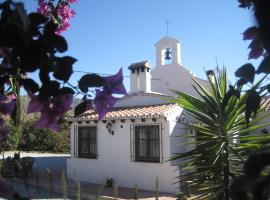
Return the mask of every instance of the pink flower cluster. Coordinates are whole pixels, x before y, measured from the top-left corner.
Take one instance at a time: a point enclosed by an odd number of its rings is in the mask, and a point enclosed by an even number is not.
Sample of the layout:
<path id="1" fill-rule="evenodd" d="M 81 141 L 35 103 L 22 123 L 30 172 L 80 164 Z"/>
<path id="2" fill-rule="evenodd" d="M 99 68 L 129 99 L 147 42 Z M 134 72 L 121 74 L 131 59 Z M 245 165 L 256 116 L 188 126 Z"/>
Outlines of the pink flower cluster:
<path id="1" fill-rule="evenodd" d="M 6 138 L 8 134 L 9 131 L 8 130 L 4 125 L 4 121 L 2 117 L 2 115 L 11 115 L 14 109 L 15 109 L 16 103 L 16 98 L 15 94 L 13 94 L 6 96 L 0 95 L 0 115 L 1 113 L 0 120 L 0 141 Z"/>
<path id="2" fill-rule="evenodd" d="M 56 131 L 59 131 L 58 121 L 60 117 L 62 117 L 67 111 L 71 109 L 72 102 L 73 98 L 73 94 L 59 94 L 59 95 L 49 100 L 45 101 L 41 101 L 37 95 L 35 95 L 31 96 L 31 99 L 29 103 L 27 113 L 29 113 L 40 112 L 41 114 L 39 122 L 35 125 L 38 128 L 49 128 Z"/>
<path id="3" fill-rule="evenodd" d="M 70 8 L 70 4 L 75 3 L 78 1 L 76 0 L 59 0 L 59 1 L 56 7 L 54 5 L 50 0 L 38 0 L 38 6 L 37 12 L 41 13 L 48 17 L 52 20 L 55 21 L 58 25 L 58 27 L 56 31 L 57 34 L 60 34 L 68 29 L 70 25 L 69 22 L 72 17 L 74 17 L 75 13 L 75 11 Z M 55 15 L 56 12 L 56 17 Z"/>
<path id="4" fill-rule="evenodd" d="M 260 57 L 261 56 L 265 57 L 266 56 L 270 53 L 268 52 L 267 52 L 263 45 L 260 33 L 260 29 L 256 26 L 251 26 L 244 31 L 243 36 L 243 40 L 251 40 L 251 42 L 248 48 L 250 49 L 249 55 L 248 58 L 251 59 L 256 59 Z M 239 7 L 244 8 L 251 9 L 255 10 L 254 5 L 255 1 L 253 0 L 238 0 L 239 4 Z"/>
<path id="5" fill-rule="evenodd" d="M 243 40 L 251 40 L 251 42 L 248 48 L 250 49 L 249 55 L 249 59 L 256 59 L 260 57 L 261 56 L 266 56 L 267 54 L 266 50 L 264 49 L 259 37 L 259 30 L 256 26 L 252 26 L 245 30 L 245 32 L 243 34 Z"/>
<path id="6" fill-rule="evenodd" d="M 119 99 L 111 95 L 116 94 L 125 94 L 127 93 L 125 88 L 123 84 L 123 76 L 122 67 L 115 75 L 107 76 L 108 77 L 103 77 L 106 83 L 102 90 L 96 89 L 96 96 L 93 101 L 99 116 L 99 119 L 102 119 L 106 114 L 108 112 L 113 109 L 113 107 L 117 101 Z"/>

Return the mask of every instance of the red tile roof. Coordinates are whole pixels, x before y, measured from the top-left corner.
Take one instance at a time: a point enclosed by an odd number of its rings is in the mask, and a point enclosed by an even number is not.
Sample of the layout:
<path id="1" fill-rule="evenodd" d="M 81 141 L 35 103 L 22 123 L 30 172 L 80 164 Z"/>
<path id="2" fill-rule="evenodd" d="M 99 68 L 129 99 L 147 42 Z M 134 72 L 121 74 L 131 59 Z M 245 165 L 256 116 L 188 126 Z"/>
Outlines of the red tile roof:
<path id="1" fill-rule="evenodd" d="M 270 97 L 263 97 L 261 100 L 261 102 L 260 107 L 266 110 L 266 111 L 270 111 Z"/>
<path id="2" fill-rule="evenodd" d="M 181 109 L 177 104 L 173 103 L 168 103 L 170 104 L 149 105 L 143 106 L 119 107 L 115 108 L 114 109 L 106 114 L 103 119 L 105 120 L 108 119 L 125 119 L 146 118 L 151 118 L 166 117 L 171 114 L 181 110 Z M 80 115 L 76 117 L 69 117 L 66 119 L 70 121 L 83 120 L 97 120 L 98 116 L 97 112 L 93 109 L 91 109 Z"/>

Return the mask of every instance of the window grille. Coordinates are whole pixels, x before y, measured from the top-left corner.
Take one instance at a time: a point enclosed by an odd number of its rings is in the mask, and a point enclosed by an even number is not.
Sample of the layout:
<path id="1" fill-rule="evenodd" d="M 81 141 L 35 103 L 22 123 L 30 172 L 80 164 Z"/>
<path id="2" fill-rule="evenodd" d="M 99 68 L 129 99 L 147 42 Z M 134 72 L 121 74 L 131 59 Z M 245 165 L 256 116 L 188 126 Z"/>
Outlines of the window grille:
<path id="1" fill-rule="evenodd" d="M 161 135 L 160 126 L 158 125 L 135 125 L 133 128 L 134 152 L 134 159 L 132 159 L 136 162 L 152 162 L 159 163 L 161 160 L 162 149 L 161 140 Z"/>
<path id="2" fill-rule="evenodd" d="M 77 140 L 78 144 L 77 149 L 77 157 L 80 158 L 91 158 L 96 159 L 97 157 L 97 129 L 96 127 L 86 126 L 78 126 L 77 133 Z M 76 145 L 75 146 L 76 148 Z"/>

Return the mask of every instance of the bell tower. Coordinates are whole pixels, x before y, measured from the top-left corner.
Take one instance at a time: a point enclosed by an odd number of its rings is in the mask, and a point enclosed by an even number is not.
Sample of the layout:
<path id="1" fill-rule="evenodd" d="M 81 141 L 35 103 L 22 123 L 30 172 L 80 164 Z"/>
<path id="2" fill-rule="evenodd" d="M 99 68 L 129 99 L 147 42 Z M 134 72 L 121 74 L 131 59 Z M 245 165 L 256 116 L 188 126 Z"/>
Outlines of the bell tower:
<path id="1" fill-rule="evenodd" d="M 168 65 L 172 64 L 173 65 L 181 65 L 181 51 L 180 42 L 176 39 L 175 39 L 168 36 L 164 37 L 155 44 L 156 50 L 156 66 Z"/>

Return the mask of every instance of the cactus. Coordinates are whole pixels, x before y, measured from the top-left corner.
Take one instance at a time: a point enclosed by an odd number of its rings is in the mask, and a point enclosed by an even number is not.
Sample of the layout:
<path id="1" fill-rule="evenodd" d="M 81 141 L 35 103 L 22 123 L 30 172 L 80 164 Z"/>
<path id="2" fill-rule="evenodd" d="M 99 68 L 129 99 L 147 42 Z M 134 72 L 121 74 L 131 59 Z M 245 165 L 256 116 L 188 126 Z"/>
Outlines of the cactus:
<path id="1" fill-rule="evenodd" d="M 76 173 L 76 200 L 81 200 L 81 194 L 80 181 L 78 176 Z"/>
<path id="2" fill-rule="evenodd" d="M 114 195 L 114 200 L 117 200 L 118 196 L 118 187 L 114 181 L 113 187 Z"/>
<path id="3" fill-rule="evenodd" d="M 65 200 L 68 198 L 67 195 L 68 197 L 67 192 L 67 183 L 65 170 L 63 168 L 62 173 L 62 182 L 61 180 L 62 184 L 62 188 L 63 198 Z"/>
<path id="4" fill-rule="evenodd" d="M 37 192 L 39 193 L 40 189 L 39 178 L 39 172 L 37 168 L 35 168 L 35 183 Z"/>
<path id="5" fill-rule="evenodd" d="M 137 183 L 135 183 L 134 190 L 134 200 L 138 200 L 138 192 Z"/>
<path id="6" fill-rule="evenodd" d="M 156 177 L 156 187 L 155 196 L 155 200 L 158 200 L 159 198 L 159 184 L 158 177 Z"/>
<path id="7" fill-rule="evenodd" d="M 49 192 L 50 190 L 50 196 L 52 199 L 52 194 L 54 190 L 53 183 L 53 177 L 50 169 L 48 168 L 46 168 L 48 174 L 50 187 Z"/>
<path id="8" fill-rule="evenodd" d="M 96 196 L 95 200 L 99 200 L 102 194 L 106 181 L 103 181 L 100 186 L 98 190 L 98 192 Z"/>

